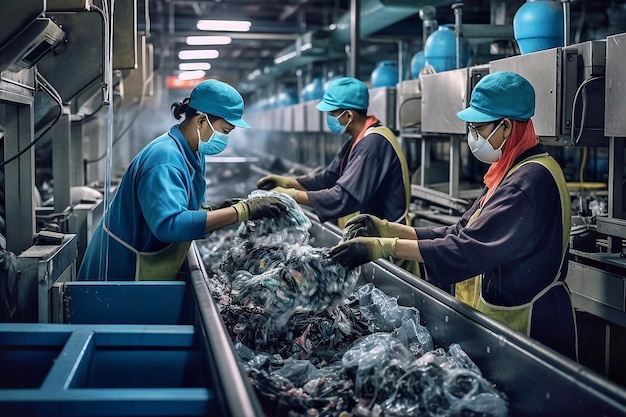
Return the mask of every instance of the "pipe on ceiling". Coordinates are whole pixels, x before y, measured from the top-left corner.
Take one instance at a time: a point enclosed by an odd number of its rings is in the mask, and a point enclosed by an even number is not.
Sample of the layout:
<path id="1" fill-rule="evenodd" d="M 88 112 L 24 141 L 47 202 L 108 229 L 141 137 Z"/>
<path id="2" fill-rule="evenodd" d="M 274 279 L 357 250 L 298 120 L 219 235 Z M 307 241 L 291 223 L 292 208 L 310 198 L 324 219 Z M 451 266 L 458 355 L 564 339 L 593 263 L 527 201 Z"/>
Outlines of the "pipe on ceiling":
<path id="1" fill-rule="evenodd" d="M 363 0 L 360 5 L 360 38 L 363 39 L 414 14 L 418 13 L 421 8 L 429 5 L 434 7 L 447 4 L 451 4 L 455 1 L 444 0 L 418 1 L 414 0 Z M 348 12 L 339 18 L 335 24 L 331 26 L 331 37 L 336 42 L 347 44 L 351 42 L 350 23 L 350 13 Z"/>

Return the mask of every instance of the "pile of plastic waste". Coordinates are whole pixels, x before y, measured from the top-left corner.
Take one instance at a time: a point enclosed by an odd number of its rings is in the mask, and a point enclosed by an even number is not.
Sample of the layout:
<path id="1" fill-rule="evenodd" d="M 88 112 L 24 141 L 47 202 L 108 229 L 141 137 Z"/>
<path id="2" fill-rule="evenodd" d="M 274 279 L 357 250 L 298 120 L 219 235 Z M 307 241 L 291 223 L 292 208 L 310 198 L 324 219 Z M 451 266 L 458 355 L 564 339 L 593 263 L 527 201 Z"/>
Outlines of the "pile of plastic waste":
<path id="1" fill-rule="evenodd" d="M 358 274 L 331 263 L 325 256 L 325 249 L 310 246 L 308 232 L 311 223 L 294 201 L 285 196 L 290 211 L 286 218 L 241 224 L 235 232 L 228 230 L 215 233 L 198 246 L 204 260 L 215 260 L 219 251 L 215 246 L 221 246 L 222 257 L 219 266 L 207 264 L 207 271 L 214 271 L 208 283 L 248 378 L 268 416 L 449 416 L 504 417 L 508 411 L 507 401 L 482 374 L 458 344 L 451 344 L 447 350 L 434 346 L 431 334 L 420 322 L 420 313 L 416 308 L 402 306 L 370 283 L 357 287 Z M 250 197 L 263 195 L 255 190 Z"/>

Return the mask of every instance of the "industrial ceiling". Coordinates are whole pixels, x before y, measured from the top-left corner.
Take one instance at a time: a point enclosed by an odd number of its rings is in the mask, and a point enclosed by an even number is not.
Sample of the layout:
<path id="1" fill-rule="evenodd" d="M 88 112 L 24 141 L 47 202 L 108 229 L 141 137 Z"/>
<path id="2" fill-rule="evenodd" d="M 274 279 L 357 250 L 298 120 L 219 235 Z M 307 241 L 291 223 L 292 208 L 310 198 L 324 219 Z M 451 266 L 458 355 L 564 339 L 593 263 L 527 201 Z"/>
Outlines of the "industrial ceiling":
<path id="1" fill-rule="evenodd" d="M 155 45 L 155 66 L 164 75 L 177 74 L 178 68 L 177 51 L 187 47 L 184 39 L 190 35 L 227 34 L 233 39 L 231 44 L 218 46 L 219 58 L 212 61 L 208 76 L 224 79 L 236 85 L 244 85 L 253 71 L 273 66 L 278 54 L 295 43 L 299 37 L 310 32 L 327 32 L 332 25 L 342 21 L 349 23 L 351 0 L 138 0 L 139 26 L 149 30 L 148 41 Z M 372 8 L 375 12 L 361 21 L 361 31 L 364 35 L 359 59 L 360 67 L 373 69 L 376 62 L 394 56 L 398 50 L 397 41 L 406 41 L 408 55 L 422 49 L 422 21 L 419 16 L 419 9 L 430 4 L 436 8 L 436 18 L 439 24 L 454 23 L 453 1 L 421 1 L 361 0 L 359 6 L 361 14 Z M 570 1 L 572 27 L 573 41 L 583 41 L 596 35 L 600 37 L 621 30 L 626 16 L 625 0 L 603 0 L 599 1 Z M 510 22 L 516 10 L 523 4 L 523 0 L 470 0 L 462 2 L 463 24 L 489 24 L 499 19 Z M 242 33 L 218 32 L 199 32 L 195 25 L 199 19 L 230 19 L 249 20 L 252 24 L 250 31 Z M 331 35 L 328 46 L 338 52 L 340 66 L 347 60 L 345 52 L 349 42 L 349 26 L 341 36 Z M 277 82 L 290 83 L 294 81 L 297 68 L 293 67 L 280 73 Z M 308 61 L 301 69 L 308 73 L 317 69 Z M 384 13 L 396 6 L 402 8 L 401 15 Z M 370 74 L 356 74 L 362 78 Z"/>

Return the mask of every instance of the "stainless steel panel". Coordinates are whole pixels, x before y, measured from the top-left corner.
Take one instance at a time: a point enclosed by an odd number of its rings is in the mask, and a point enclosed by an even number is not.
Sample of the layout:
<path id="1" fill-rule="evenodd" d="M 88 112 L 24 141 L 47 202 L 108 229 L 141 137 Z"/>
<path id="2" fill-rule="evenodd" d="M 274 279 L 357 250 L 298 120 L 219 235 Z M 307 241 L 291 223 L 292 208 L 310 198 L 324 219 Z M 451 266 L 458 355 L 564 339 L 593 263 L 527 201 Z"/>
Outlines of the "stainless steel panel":
<path id="1" fill-rule="evenodd" d="M 0 73 L 0 101 L 27 103 L 34 103 L 35 83 L 35 74 L 33 69 L 24 69 L 18 72 L 6 71 Z"/>
<path id="2" fill-rule="evenodd" d="M 146 54 L 146 41 L 145 36 L 139 35 L 136 41 L 138 46 L 137 51 L 138 58 L 136 68 L 122 71 L 124 76 L 123 81 L 123 89 L 124 95 L 123 100 L 125 105 L 137 100 L 140 100 L 147 95 L 148 85 L 148 80 L 149 72 L 147 68 L 148 61 Z"/>
<path id="3" fill-rule="evenodd" d="M 46 0 L 46 12 L 72 12 L 89 11 L 93 5 L 92 0 Z"/>
<path id="4" fill-rule="evenodd" d="M 34 322 L 48 322 L 52 321 L 51 313 L 52 309 L 50 302 L 51 298 L 51 289 L 56 282 L 74 281 L 76 274 L 75 264 L 77 251 L 77 240 L 75 234 L 69 234 L 64 236 L 62 244 L 56 245 L 38 245 L 32 246 L 23 252 L 17 257 L 20 274 L 18 282 L 18 308 L 24 314 L 19 321 Z"/>
<path id="5" fill-rule="evenodd" d="M 294 127 L 294 120 L 295 106 L 282 107 L 284 108 L 279 109 L 282 113 L 282 119 L 281 130 L 285 132 L 292 132 Z"/>
<path id="6" fill-rule="evenodd" d="M 2 16 L 2 30 L 0 30 L 0 49 L 4 47 L 5 43 L 15 36 L 27 25 L 41 15 L 45 10 L 46 0 L 28 0 L 12 1 L 4 0 L 0 2 L 0 16 Z"/>
<path id="7" fill-rule="evenodd" d="M 593 146 L 606 146 L 607 142 L 604 136 L 604 113 L 605 105 L 604 76 L 606 61 L 606 41 L 590 41 L 572 45 L 562 48 L 562 90 L 560 110 L 560 144 L 566 145 Z"/>
<path id="8" fill-rule="evenodd" d="M 422 76 L 421 80 L 422 84 L 422 132 L 429 133 L 463 134 L 467 133 L 466 123 L 460 120 L 456 115 L 457 112 L 467 107 L 468 99 L 468 72 L 467 68 L 464 68 L 455 70 Z"/>
<path id="9" fill-rule="evenodd" d="M 317 101 L 312 101 L 304 103 L 306 111 L 306 131 L 316 133 L 322 131 L 322 126 L 325 126 L 325 128 L 328 132 L 325 121 L 323 124 L 323 119 L 322 115 L 323 113 L 316 109 Z"/>
<path id="10" fill-rule="evenodd" d="M 37 65 L 39 71 L 57 90 L 65 102 L 69 101 L 84 89 L 91 85 L 95 81 L 102 78 L 103 56 L 103 48 L 102 44 L 104 29 L 102 17 L 96 13 L 73 13 L 69 14 L 54 14 L 54 19 L 63 29 L 66 33 L 67 42 L 62 43 L 51 53 L 47 54 Z"/>
<path id="11" fill-rule="evenodd" d="M 137 0 L 115 0 L 114 14 L 113 53 L 113 69 L 135 69 L 139 66 L 137 35 Z M 111 0 L 108 0 L 110 8 Z"/>
<path id="12" fill-rule="evenodd" d="M 75 221 L 73 233 L 75 233 L 78 240 L 77 244 L 78 248 L 77 267 L 79 267 L 82 262 L 83 257 L 88 244 L 90 242 L 93 232 L 103 213 L 103 204 L 102 200 L 99 200 L 94 203 L 84 203 L 78 204 L 73 208 L 75 215 Z"/>
<path id="13" fill-rule="evenodd" d="M 294 132 L 306 132 L 306 107 L 303 103 L 299 103 L 295 105 L 294 112 Z"/>
<path id="14" fill-rule="evenodd" d="M 369 103 L 368 114 L 375 115 L 380 120 L 382 124 L 393 130 L 396 128 L 396 89 L 388 87 L 380 87 L 378 88 L 369 89 Z"/>
<path id="15" fill-rule="evenodd" d="M 606 37 L 606 70 L 605 93 L 605 123 L 604 132 L 605 136 L 626 137 L 626 61 L 626 33 Z"/>
<path id="16" fill-rule="evenodd" d="M 33 191 L 35 186 L 34 149 L 30 148 L 23 155 L 4 167 L 5 173 L 5 210 L 7 249 L 17 255 L 32 245 L 32 241 L 35 230 L 35 204 L 33 196 Z M 6 160 L 30 146 L 34 138 L 34 123 L 33 106 L 32 102 L 28 104 L 7 104 L 3 105 L 6 117 L 6 123 L 3 142 L 4 152 Z"/>
<path id="17" fill-rule="evenodd" d="M 418 128 L 421 123 L 421 99 L 422 95 L 421 88 L 421 83 L 419 79 L 402 81 L 397 86 L 397 115 L 396 126 L 401 131 L 404 129 L 413 129 Z"/>
<path id="18" fill-rule="evenodd" d="M 571 292 L 585 297 L 597 303 L 609 306 L 621 312 L 625 312 L 624 305 L 625 300 L 624 297 L 626 286 L 625 282 L 626 278 L 615 274 L 609 273 L 600 269 L 579 263 L 570 261 L 567 278 L 567 282 Z"/>
<path id="19" fill-rule="evenodd" d="M 536 95 L 536 106 L 533 121 L 537 135 L 541 137 L 545 137 L 547 141 L 557 145 L 555 138 L 559 135 L 560 123 L 559 119 L 561 96 L 561 47 L 547 50 L 498 60 L 490 61 L 491 72 L 502 71 L 513 71 L 523 76 L 533 85 Z"/>

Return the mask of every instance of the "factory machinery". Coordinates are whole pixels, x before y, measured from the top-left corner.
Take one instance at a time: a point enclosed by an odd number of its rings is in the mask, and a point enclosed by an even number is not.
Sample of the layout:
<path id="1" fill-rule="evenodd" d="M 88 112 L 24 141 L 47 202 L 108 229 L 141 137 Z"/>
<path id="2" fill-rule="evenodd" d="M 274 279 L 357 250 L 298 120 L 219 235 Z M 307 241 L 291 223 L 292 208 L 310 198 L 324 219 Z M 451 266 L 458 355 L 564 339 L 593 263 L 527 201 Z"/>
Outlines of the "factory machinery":
<path id="1" fill-rule="evenodd" d="M 55 0 L 23 0 L 17 3 L 2 2 L 3 29 L 0 33 L 0 103 L 4 158 L 4 259 L 8 273 L 2 277 L 2 321 L 0 331 L 0 415 L 14 416 L 201 416 L 264 416 L 254 392 L 238 364 L 235 350 L 207 285 L 207 270 L 193 244 L 177 282 L 75 282 L 76 271 L 94 227 L 115 190 L 115 182 L 141 144 L 112 137 L 112 120 L 98 111 L 103 106 L 134 119 L 136 104 L 163 109 L 162 88 L 154 82 L 152 47 L 137 29 L 135 1 L 116 1 L 114 48 L 98 40 L 107 39 L 107 19 L 91 1 Z M 568 280 L 579 317 L 581 354 L 580 365 L 457 302 L 452 296 L 383 260 L 362 267 L 360 283 L 371 282 L 400 303 L 417 307 L 437 347 L 458 343 L 496 387 L 508 397 L 511 416 L 597 415 L 626 416 L 624 338 L 626 323 L 626 265 L 622 240 L 626 239 L 626 207 L 624 201 L 624 139 L 626 135 L 626 34 L 489 61 L 479 65 L 428 74 L 390 86 L 370 89 L 370 111 L 399 134 L 413 174 L 411 215 L 414 225 L 450 224 L 468 208 L 480 187 L 480 167 L 473 165 L 462 140 L 467 128 L 454 114 L 467 106 L 473 86 L 488 72 L 514 70 L 529 79 L 537 93 L 537 111 L 533 119 L 539 137 L 564 165 L 585 147 L 585 159 L 606 164 L 607 178 L 594 177 L 587 184 L 577 172 L 586 162 L 579 160 L 570 174 L 572 198 L 579 203 L 572 236 Z M 305 172 L 330 161 L 342 140 L 328 131 L 313 101 L 246 114 L 254 128 L 245 140 L 263 141 L 272 154 L 239 149 L 245 159 L 223 159 L 214 163 L 248 163 L 258 172 L 286 170 Z M 51 137 L 53 205 L 44 205 L 33 191 L 42 163 L 36 159 L 34 144 Z M 308 213 L 312 221 L 311 234 L 317 246 L 332 246 L 340 239 L 341 231 Z M 110 178 L 102 182 L 108 158 Z M 92 194 L 83 188 L 86 184 L 100 193 Z"/>

